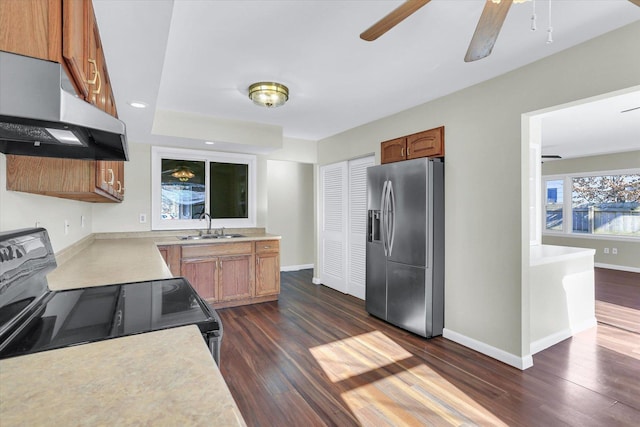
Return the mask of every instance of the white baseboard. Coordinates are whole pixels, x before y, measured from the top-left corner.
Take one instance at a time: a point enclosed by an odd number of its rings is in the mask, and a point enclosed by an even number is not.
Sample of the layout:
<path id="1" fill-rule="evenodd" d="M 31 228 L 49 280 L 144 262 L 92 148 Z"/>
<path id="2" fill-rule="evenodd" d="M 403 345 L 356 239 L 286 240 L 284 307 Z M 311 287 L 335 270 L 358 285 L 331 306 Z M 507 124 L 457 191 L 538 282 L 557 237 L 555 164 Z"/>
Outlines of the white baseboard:
<path id="1" fill-rule="evenodd" d="M 597 320 L 595 316 L 591 318 L 584 321 L 579 324 L 578 324 L 571 328 L 572 335 L 574 335 L 584 331 L 593 327 L 597 326 Z"/>
<path id="2" fill-rule="evenodd" d="M 322 283 L 321 279 L 318 277 L 313 277 L 312 279 L 312 283 L 316 285 L 321 285 Z"/>
<path id="3" fill-rule="evenodd" d="M 600 263 L 594 263 L 594 266 L 600 268 L 617 270 L 630 272 L 639 273 L 640 273 L 640 268 L 617 265 L 608 264 Z"/>
<path id="4" fill-rule="evenodd" d="M 595 317 L 593 317 L 579 324 L 572 328 L 568 328 L 547 336 L 535 341 L 530 344 L 530 353 L 533 355 L 554 345 L 581 332 L 591 328 L 597 325 L 597 321 Z"/>
<path id="5" fill-rule="evenodd" d="M 300 265 L 282 266 L 280 270 L 281 271 L 285 272 L 292 271 L 297 271 L 305 269 L 309 269 L 314 268 L 314 264 L 302 264 L 304 265 Z"/>
<path id="6" fill-rule="evenodd" d="M 554 345 L 572 336 L 572 333 L 570 329 L 565 329 L 552 334 L 530 343 L 530 351 L 532 355 L 533 355 Z"/>
<path id="7" fill-rule="evenodd" d="M 533 365 L 533 360 L 531 355 L 520 357 L 497 348 L 446 328 L 443 331 L 443 337 L 493 358 L 521 370 L 525 370 Z"/>

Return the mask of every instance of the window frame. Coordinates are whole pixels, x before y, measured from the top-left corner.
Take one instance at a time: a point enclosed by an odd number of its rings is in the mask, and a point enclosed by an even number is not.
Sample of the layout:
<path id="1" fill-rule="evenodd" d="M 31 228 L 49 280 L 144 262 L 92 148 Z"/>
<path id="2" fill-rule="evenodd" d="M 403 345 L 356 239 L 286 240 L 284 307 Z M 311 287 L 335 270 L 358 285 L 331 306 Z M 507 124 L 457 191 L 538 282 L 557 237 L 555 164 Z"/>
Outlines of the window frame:
<path id="1" fill-rule="evenodd" d="M 573 193 L 572 178 L 579 177 L 617 175 L 640 174 L 640 168 L 631 168 L 633 169 L 612 170 L 546 175 L 542 175 L 541 182 L 541 226 L 543 236 L 565 237 L 586 239 L 607 240 L 640 241 L 640 237 L 611 234 L 590 233 L 573 233 Z M 547 181 L 553 181 L 556 180 L 563 180 L 563 219 L 562 230 L 551 230 L 546 228 L 547 211 L 546 209 L 547 187 Z"/>
<path id="2" fill-rule="evenodd" d="M 211 229 L 224 227 L 229 228 L 252 228 L 256 226 L 257 201 L 257 160 L 256 155 L 165 147 L 151 146 L 151 230 L 171 230 L 206 229 L 208 225 L 207 221 L 198 219 L 166 220 L 161 218 L 162 208 L 161 174 L 162 170 L 162 159 L 169 159 L 195 161 L 205 161 L 205 212 L 210 212 L 210 190 L 209 186 L 210 162 L 245 164 L 248 166 L 248 218 L 237 218 L 211 219 Z"/>

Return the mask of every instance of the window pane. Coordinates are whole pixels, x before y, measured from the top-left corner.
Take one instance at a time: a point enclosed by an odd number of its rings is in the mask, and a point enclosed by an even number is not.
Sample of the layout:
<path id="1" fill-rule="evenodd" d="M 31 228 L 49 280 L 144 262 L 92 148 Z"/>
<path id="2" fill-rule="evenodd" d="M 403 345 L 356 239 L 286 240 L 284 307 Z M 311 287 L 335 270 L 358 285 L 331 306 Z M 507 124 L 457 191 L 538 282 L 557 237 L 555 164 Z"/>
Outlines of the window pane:
<path id="1" fill-rule="evenodd" d="M 572 179 L 572 195 L 573 233 L 599 234 L 608 234 L 634 236 L 640 236 L 640 174 L 628 174 L 624 175 L 615 175 L 576 177 Z"/>
<path id="2" fill-rule="evenodd" d="M 248 218 L 248 164 L 242 164 L 211 162 L 210 165 L 210 189 L 211 217 L 216 219 L 225 218 Z"/>
<path id="3" fill-rule="evenodd" d="M 563 227 L 563 180 L 550 180 L 546 182 L 546 187 L 545 191 L 546 197 L 546 229 L 551 230 L 557 230 L 562 231 Z"/>
<path id="4" fill-rule="evenodd" d="M 162 199 L 161 214 L 163 220 L 172 220 L 199 219 L 205 208 L 205 163 L 201 161 L 190 161 L 170 159 L 162 159 L 161 195 Z"/>

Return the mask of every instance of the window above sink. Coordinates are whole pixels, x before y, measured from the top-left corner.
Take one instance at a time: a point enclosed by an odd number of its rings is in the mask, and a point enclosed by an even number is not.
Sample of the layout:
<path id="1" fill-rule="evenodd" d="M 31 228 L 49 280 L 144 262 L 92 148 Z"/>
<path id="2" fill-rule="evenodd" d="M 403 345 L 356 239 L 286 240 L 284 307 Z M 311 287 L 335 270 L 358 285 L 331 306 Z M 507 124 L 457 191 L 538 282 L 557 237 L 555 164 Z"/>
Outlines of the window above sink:
<path id="1" fill-rule="evenodd" d="M 209 220 L 200 220 L 206 214 L 211 214 L 211 228 L 237 228 L 256 227 L 256 157 L 252 155 L 159 147 L 152 147 L 152 215 L 151 224 L 153 230 L 207 229 Z M 225 236 L 217 237 L 203 237 L 199 235 L 191 238 L 230 238 Z"/>

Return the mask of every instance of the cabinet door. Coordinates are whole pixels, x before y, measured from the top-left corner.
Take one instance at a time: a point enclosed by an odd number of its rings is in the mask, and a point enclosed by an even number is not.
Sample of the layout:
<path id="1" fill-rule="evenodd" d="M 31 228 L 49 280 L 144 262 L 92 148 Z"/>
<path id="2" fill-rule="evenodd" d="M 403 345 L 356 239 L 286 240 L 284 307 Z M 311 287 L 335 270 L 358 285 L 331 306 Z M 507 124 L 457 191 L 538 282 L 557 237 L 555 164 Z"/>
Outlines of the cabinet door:
<path id="1" fill-rule="evenodd" d="M 407 136 L 407 158 L 410 159 L 424 157 L 440 157 L 444 156 L 444 127 L 438 127 L 430 130 Z"/>
<path id="2" fill-rule="evenodd" d="M 219 290 L 220 301 L 226 301 L 243 298 L 247 298 L 253 296 L 253 290 L 252 271 L 251 267 L 252 261 L 252 256 L 247 255 L 245 256 L 220 257 Z"/>
<path id="3" fill-rule="evenodd" d="M 401 137 L 403 138 L 399 138 L 387 141 L 381 143 L 381 162 L 382 164 L 406 160 L 406 137 Z"/>
<path id="4" fill-rule="evenodd" d="M 114 195 L 121 200 L 124 199 L 124 190 L 125 192 L 124 183 L 124 161 L 113 161 L 112 163 L 114 167 L 115 173 Z"/>
<path id="5" fill-rule="evenodd" d="M 59 62 L 61 61 L 61 55 L 62 11 L 59 3 L 54 1 L 42 1 L 0 0 L 0 50 L 16 53 L 23 55 Z"/>
<path id="6" fill-rule="evenodd" d="M 181 263 L 181 275 L 187 279 L 198 293 L 204 299 L 218 301 L 217 285 L 218 265 L 218 258 L 203 258 L 201 259 L 183 259 Z"/>
<path id="7" fill-rule="evenodd" d="M 88 9 L 90 2 L 71 0 L 63 0 L 63 14 L 62 55 L 72 76 L 75 81 L 80 96 L 87 100 L 89 94 L 88 83 L 98 75 L 97 63 L 88 62 L 88 24 Z"/>
<path id="8" fill-rule="evenodd" d="M 280 290 L 280 274 L 279 253 L 275 252 L 270 253 L 256 254 L 256 296 L 279 294 Z"/>

